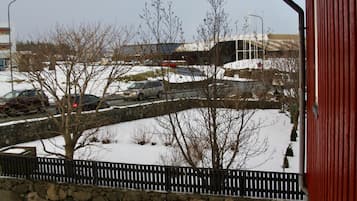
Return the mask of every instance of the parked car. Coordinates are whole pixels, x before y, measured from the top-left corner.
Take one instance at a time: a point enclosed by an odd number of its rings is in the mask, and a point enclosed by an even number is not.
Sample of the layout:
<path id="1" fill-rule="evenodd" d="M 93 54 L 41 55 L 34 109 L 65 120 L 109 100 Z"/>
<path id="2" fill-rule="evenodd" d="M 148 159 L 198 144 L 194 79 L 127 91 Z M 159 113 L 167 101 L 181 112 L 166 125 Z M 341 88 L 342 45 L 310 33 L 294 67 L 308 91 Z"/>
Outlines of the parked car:
<path id="1" fill-rule="evenodd" d="M 129 86 L 127 90 L 126 90 L 121 93 L 122 97 L 126 100 L 129 99 L 133 99 L 142 100 L 149 97 L 154 97 L 161 98 L 161 97 L 164 92 L 164 87 L 162 82 L 158 80 L 155 80 L 151 81 L 147 80 L 147 81 L 134 82 L 133 84 Z"/>
<path id="2" fill-rule="evenodd" d="M 42 90 L 36 89 L 27 89 L 25 90 L 15 90 L 10 92 L 6 94 L 2 97 L 0 99 L 0 113 L 4 114 L 8 116 L 12 116 L 16 115 L 32 113 L 37 112 L 44 112 L 46 108 L 49 104 L 48 98 Z"/>
<path id="3" fill-rule="evenodd" d="M 177 66 L 177 64 L 173 62 L 167 61 L 163 61 L 161 64 L 161 66 L 166 67 L 176 68 Z"/>
<path id="4" fill-rule="evenodd" d="M 100 109 L 109 107 L 109 105 L 106 101 L 102 100 L 98 97 L 94 95 L 89 94 L 85 94 L 81 97 L 80 95 L 73 94 L 69 96 L 64 96 L 61 100 L 61 102 L 57 104 L 56 111 L 57 109 L 57 113 L 61 112 L 62 109 L 64 109 L 66 113 L 66 105 L 67 97 L 71 98 L 70 99 L 70 103 L 73 111 L 77 111 L 80 107 L 82 111 L 85 111 L 94 110 L 98 108 Z"/>

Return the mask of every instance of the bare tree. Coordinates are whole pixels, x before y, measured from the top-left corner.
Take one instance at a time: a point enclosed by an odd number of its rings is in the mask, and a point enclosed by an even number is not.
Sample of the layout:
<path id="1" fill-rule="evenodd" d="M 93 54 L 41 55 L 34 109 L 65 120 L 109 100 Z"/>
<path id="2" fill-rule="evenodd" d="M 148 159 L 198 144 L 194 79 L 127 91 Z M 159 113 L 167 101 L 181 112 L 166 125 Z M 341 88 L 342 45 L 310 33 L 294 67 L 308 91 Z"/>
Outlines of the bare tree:
<path id="1" fill-rule="evenodd" d="M 296 142 L 298 124 L 299 118 L 299 95 L 298 91 L 299 87 L 298 77 L 299 59 L 299 55 L 298 51 L 293 48 L 288 46 L 284 52 L 285 53 L 277 58 L 271 58 L 272 66 L 278 70 L 274 77 L 275 87 L 275 94 L 282 105 L 282 110 L 290 116 L 291 122 L 293 125 L 291 133 L 291 140 Z"/>
<path id="2" fill-rule="evenodd" d="M 145 2 L 145 7 L 143 10 L 142 14 L 139 15 L 143 22 L 145 27 L 140 27 L 139 31 L 143 33 L 142 38 L 145 43 L 153 43 L 153 42 L 157 44 L 172 43 L 183 41 L 183 35 L 182 22 L 180 18 L 176 15 L 173 9 L 173 3 L 169 0 L 166 4 L 164 0 L 152 0 L 149 2 Z"/>
<path id="3" fill-rule="evenodd" d="M 219 90 L 221 90 L 218 83 L 219 75 L 222 70 L 220 64 L 221 46 L 220 42 L 229 32 L 228 17 L 224 10 L 225 0 L 207 0 L 210 6 L 202 25 L 198 27 L 198 34 L 205 45 L 210 47 L 206 49 L 212 49 L 208 56 L 210 64 L 201 67 L 205 72 L 207 81 L 202 89 L 204 95 L 206 99 L 203 107 L 196 110 L 170 114 L 165 118 L 161 119 L 159 125 L 166 130 L 165 134 L 173 137 L 174 143 L 175 151 L 180 153 L 185 162 L 192 167 L 210 167 L 214 169 L 225 169 L 242 166 L 249 157 L 260 153 L 265 150 L 265 142 L 259 140 L 257 135 L 261 122 L 253 122 L 254 110 L 247 110 L 244 106 L 244 102 L 238 99 L 233 101 L 230 107 L 236 109 L 230 109 L 225 101 L 219 100 Z"/>
<path id="4" fill-rule="evenodd" d="M 174 11 L 173 2 L 165 0 L 152 0 L 145 2 L 145 6 L 141 14 L 139 15 L 143 23 L 144 24 L 140 25 L 138 33 L 139 39 L 140 54 L 145 55 L 145 59 L 151 60 L 152 65 L 161 65 L 160 77 L 163 81 L 165 80 L 168 82 L 163 82 L 167 91 L 170 91 L 169 77 L 167 68 L 162 66 L 164 60 L 172 60 L 172 51 L 174 51 L 174 48 L 184 41 L 183 36 L 182 21 L 179 16 L 178 17 Z M 168 98 L 166 92 L 164 97 Z"/>
<path id="5" fill-rule="evenodd" d="M 57 111 L 60 113 L 55 116 L 52 111 L 47 111 L 49 118 L 55 125 L 51 132 L 62 136 L 65 143 L 64 148 L 64 153 L 55 152 L 47 149 L 43 142 L 44 152 L 68 159 L 73 159 L 75 152 L 78 150 L 93 144 L 92 138 L 96 135 L 98 130 L 95 125 L 101 125 L 105 119 L 98 119 L 97 114 L 103 106 L 105 100 L 104 96 L 108 90 L 109 86 L 130 69 L 126 66 L 122 66 L 120 61 L 122 45 L 126 44 L 130 39 L 131 35 L 125 28 L 117 29 L 113 27 L 99 24 L 91 25 L 83 24 L 75 28 L 59 26 L 47 37 L 42 39 L 37 44 L 42 44 L 33 49 L 31 54 L 26 58 L 28 68 L 26 74 L 33 86 L 40 88 L 54 100 Z M 95 109 L 89 114 L 83 114 L 84 104 L 84 95 L 89 93 L 96 93 L 100 98 L 96 107 L 86 109 Z M 99 62 L 109 53 L 111 55 L 108 62 Z M 76 96 L 79 100 L 79 104 L 75 108 L 72 104 Z M 87 128 L 95 128 L 90 130 Z"/>

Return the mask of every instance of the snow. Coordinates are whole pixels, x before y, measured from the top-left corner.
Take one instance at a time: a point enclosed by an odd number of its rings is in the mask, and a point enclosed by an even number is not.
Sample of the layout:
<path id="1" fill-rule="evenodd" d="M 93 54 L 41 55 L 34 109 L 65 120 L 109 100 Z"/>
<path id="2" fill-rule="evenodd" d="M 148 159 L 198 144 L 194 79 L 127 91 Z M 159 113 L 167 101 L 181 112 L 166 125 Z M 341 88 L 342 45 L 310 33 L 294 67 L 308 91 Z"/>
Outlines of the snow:
<path id="1" fill-rule="evenodd" d="M 0 96 L 2 96 L 7 93 L 11 90 L 11 80 L 10 71 L 0 71 Z M 32 85 L 26 82 L 27 78 L 24 75 L 24 74 L 14 71 L 13 73 L 14 87 L 15 91 L 17 89 L 28 89 L 33 88 Z"/>
<path id="2" fill-rule="evenodd" d="M 100 134 L 105 136 L 109 135 L 113 137 L 115 143 L 109 144 L 98 144 L 89 150 L 82 150 L 76 158 L 85 158 L 89 157 L 94 160 L 128 163 L 147 164 L 164 164 L 163 158 L 167 157 L 172 152 L 172 148 L 164 146 L 158 133 L 162 132 L 159 127 L 156 118 L 150 118 L 117 124 L 100 128 Z M 282 166 L 284 154 L 290 142 L 290 132 L 292 127 L 289 117 L 284 114 L 279 113 L 278 110 L 258 110 L 254 117 L 255 120 L 264 119 L 264 125 L 259 132 L 260 140 L 267 139 L 268 145 L 268 149 L 262 154 L 249 159 L 243 168 L 249 170 L 298 172 L 298 142 L 292 143 L 295 156 L 288 159 L 291 167 L 283 171 Z M 195 81 L 206 78 L 203 76 L 194 76 L 183 73 L 176 73 L 170 72 L 166 78 L 172 82 L 184 82 Z M 18 89 L 33 88 L 31 84 L 27 82 L 27 78 L 24 74 L 15 71 L 14 74 L 14 88 Z M 8 92 L 11 88 L 9 71 L 0 71 L 0 96 Z M 134 143 L 133 136 L 143 132 L 152 134 L 152 142 L 158 143 L 154 146 L 150 144 L 141 146 Z M 127 74 L 134 74 L 157 70 L 163 67 L 133 66 Z M 62 137 L 57 137 L 45 141 L 50 145 L 51 149 L 58 151 L 64 144 Z M 114 93 L 119 89 L 125 89 L 131 82 L 119 82 L 110 87 L 109 93 Z M 103 84 L 100 79 L 91 85 L 89 93 L 98 94 L 102 93 L 99 89 Z M 45 156 L 40 141 L 36 141 L 22 144 L 21 146 L 36 146 L 40 156 Z M 225 65 L 225 68 L 240 68 L 253 63 L 246 61 L 241 61 Z M 24 120 L 2 123 L 1 126 L 25 122 L 29 122 L 43 120 L 44 118 Z M 226 79 L 240 80 L 241 78 L 237 77 L 231 78 L 224 77 L 224 70 L 222 67 L 219 71 L 219 78 Z M 202 72 L 207 72 L 198 67 L 192 67 L 202 70 Z M 101 78 L 105 77 L 105 73 Z"/>
<path id="3" fill-rule="evenodd" d="M 188 52 L 205 51 L 209 51 L 214 45 L 215 44 L 211 41 L 212 42 L 205 42 L 202 41 L 198 42 L 186 43 L 179 46 L 176 50 L 178 52 Z"/>
<path id="4" fill-rule="evenodd" d="M 229 69 L 241 70 L 242 69 L 262 69 L 261 64 L 263 63 L 262 60 L 263 59 L 244 59 L 246 60 L 233 61 L 235 62 L 228 63 L 224 65 L 224 68 Z M 272 66 L 272 62 L 269 60 L 264 60 L 264 69 L 270 69 Z"/>
<path id="5" fill-rule="evenodd" d="M 77 159 L 87 159 L 112 162 L 140 164 L 167 164 L 168 157 L 172 157 L 171 153 L 173 148 L 165 146 L 161 135 L 159 134 L 164 132 L 162 127 L 160 127 L 157 118 L 148 118 L 139 120 L 121 123 L 100 128 L 98 136 L 108 137 L 113 140 L 111 144 L 103 144 L 99 143 L 94 146 L 87 149 L 80 150 L 76 156 Z M 290 133 L 292 126 L 289 117 L 281 113 L 277 110 L 257 110 L 252 121 L 259 121 L 263 122 L 262 126 L 259 131 L 259 141 L 267 141 L 267 148 L 265 152 L 257 156 L 250 158 L 242 168 L 249 170 L 288 172 L 298 172 L 298 146 L 297 142 L 292 143 L 294 153 L 294 157 L 289 157 L 290 168 L 284 170 L 282 166 L 284 154 L 290 142 Z M 58 151 L 63 153 L 63 149 L 59 149 L 64 145 L 63 137 L 59 136 L 51 139 L 45 140 L 46 148 L 52 151 Z M 44 153 L 40 141 L 31 142 L 18 145 L 21 146 L 36 146 L 39 156 L 49 156 Z M 139 145 L 134 142 L 135 136 L 141 136 L 144 133 L 150 139 L 150 143 L 143 145 Z M 152 141 L 157 145 L 151 145 Z M 188 110 L 191 112 L 199 110 Z"/>
<path id="6" fill-rule="evenodd" d="M 87 93 L 99 96 L 102 96 L 105 82 L 103 81 L 109 73 L 106 72 L 102 74 L 97 78 L 92 80 L 89 84 L 88 88 Z M 173 83 L 178 82 L 176 83 L 189 82 L 195 80 L 201 80 L 206 78 L 202 76 L 194 76 L 187 74 L 174 73 L 170 72 L 167 77 L 165 75 L 165 79 Z M 29 89 L 34 88 L 28 80 L 25 73 L 15 71 L 13 72 L 14 88 L 16 90 L 25 89 Z M 10 72 L 8 69 L 5 71 L 0 71 L 0 97 L 7 93 L 11 90 L 11 81 Z M 124 76 L 137 74 L 142 73 L 159 70 L 163 68 L 167 70 L 167 67 L 153 66 L 125 66 L 130 69 Z M 109 88 L 105 94 L 112 94 L 118 91 L 122 90 L 126 90 L 127 88 L 132 82 L 114 82 Z M 57 75 L 59 78 L 59 80 L 64 80 L 65 78 L 61 71 L 57 71 Z M 47 94 L 50 100 L 48 101 L 52 102 L 54 101 L 50 94 Z M 162 79 L 162 77 L 154 77 L 148 79 Z M 59 83 L 64 83 L 63 81 Z"/>
<path id="7" fill-rule="evenodd" d="M 12 148 L 14 149 L 10 149 L 3 151 L 2 152 L 2 153 L 13 154 L 21 154 L 26 151 L 25 149 L 17 148 Z"/>
<path id="8" fill-rule="evenodd" d="M 186 82 L 199 81 L 207 79 L 207 77 L 211 76 L 212 66 L 189 66 L 187 67 L 181 67 L 168 72 L 164 79 L 172 83 L 181 83 Z M 242 61 L 230 63 L 225 65 L 224 68 L 218 68 L 217 77 L 219 79 L 231 80 L 236 81 L 252 81 L 244 78 L 239 78 L 238 76 L 232 77 L 228 77 L 224 76 L 225 68 L 243 68 L 247 65 L 252 67 L 249 68 L 254 68 L 253 64 L 256 64 L 260 60 L 254 60 L 250 61 Z M 87 93 L 99 96 L 103 96 L 104 81 L 109 72 L 105 72 L 96 78 L 90 81 L 88 88 L 86 93 Z M 25 73 L 17 72 L 16 69 L 13 73 L 14 85 L 14 90 L 29 89 L 33 88 L 32 84 L 28 80 L 28 78 Z M 165 70 L 169 67 L 151 66 L 124 66 L 130 69 L 129 71 L 124 74 L 125 76 L 138 74 L 148 72 L 152 72 L 163 69 Z M 10 72 L 8 69 L 5 71 L 0 71 L 0 97 L 7 93 L 11 90 L 11 81 Z M 132 83 L 132 81 L 126 82 L 122 81 L 118 81 L 113 83 L 106 92 L 106 94 L 114 94 L 119 91 L 126 90 Z M 59 80 L 64 80 L 66 78 L 61 71 L 57 71 L 57 75 L 59 78 Z M 51 95 L 47 93 L 50 103 L 55 102 Z M 152 77 L 147 79 L 162 80 L 162 77 L 158 76 L 159 77 Z M 58 83 L 64 83 L 64 81 L 61 81 Z"/>

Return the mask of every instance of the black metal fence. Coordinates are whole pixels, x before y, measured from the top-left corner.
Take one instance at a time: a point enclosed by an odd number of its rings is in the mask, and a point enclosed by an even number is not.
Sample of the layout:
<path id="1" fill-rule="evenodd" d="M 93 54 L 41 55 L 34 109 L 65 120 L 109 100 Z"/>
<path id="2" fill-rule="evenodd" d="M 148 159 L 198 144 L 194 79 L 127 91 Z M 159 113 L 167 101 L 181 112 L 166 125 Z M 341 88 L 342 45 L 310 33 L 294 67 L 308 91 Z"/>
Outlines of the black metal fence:
<path id="1" fill-rule="evenodd" d="M 1 175 L 5 176 L 52 182 L 61 182 L 77 184 L 94 185 L 108 187 L 133 189 L 158 191 L 192 193 L 247 197 L 266 198 L 274 198 L 298 200 L 303 200 L 303 194 L 299 187 L 298 180 L 298 174 L 290 173 L 267 172 L 234 170 L 219 170 L 199 168 L 179 167 L 151 165 L 143 165 L 116 163 L 75 160 L 71 161 L 62 159 L 48 158 L 34 158 L 15 156 L 0 155 L 0 161 Z"/>

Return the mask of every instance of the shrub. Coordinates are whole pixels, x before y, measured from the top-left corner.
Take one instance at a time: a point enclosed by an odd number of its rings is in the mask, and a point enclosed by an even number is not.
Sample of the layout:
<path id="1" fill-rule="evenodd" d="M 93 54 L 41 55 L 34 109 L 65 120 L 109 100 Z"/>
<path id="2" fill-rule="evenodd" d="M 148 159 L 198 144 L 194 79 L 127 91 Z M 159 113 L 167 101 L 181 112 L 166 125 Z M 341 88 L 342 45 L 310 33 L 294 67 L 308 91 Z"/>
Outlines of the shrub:
<path id="1" fill-rule="evenodd" d="M 291 132 L 290 139 L 292 142 L 296 142 L 297 140 L 297 129 L 295 128 L 293 128 Z"/>
<path id="2" fill-rule="evenodd" d="M 287 157 L 285 155 L 283 162 L 282 168 L 284 169 L 289 168 L 289 162 Z"/>
<path id="3" fill-rule="evenodd" d="M 89 138 L 89 142 L 92 143 L 98 143 L 99 141 L 97 137 L 98 136 L 93 136 Z"/>
<path id="4" fill-rule="evenodd" d="M 144 129 L 143 129 L 136 131 L 137 132 L 133 135 L 132 139 L 134 143 L 140 145 L 144 145 L 150 143 L 151 139 L 152 139 L 152 135 L 151 135 L 144 131 Z"/>
<path id="5" fill-rule="evenodd" d="M 293 150 L 291 144 L 287 147 L 285 155 L 285 157 L 289 157 L 287 156 L 293 157 L 294 155 Z"/>
<path id="6" fill-rule="evenodd" d="M 102 144 L 108 144 L 112 143 L 111 139 L 107 138 L 103 138 L 105 139 L 102 139 Z"/>
<path id="7" fill-rule="evenodd" d="M 170 142 L 164 142 L 164 146 L 172 146 L 172 143 Z"/>

